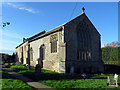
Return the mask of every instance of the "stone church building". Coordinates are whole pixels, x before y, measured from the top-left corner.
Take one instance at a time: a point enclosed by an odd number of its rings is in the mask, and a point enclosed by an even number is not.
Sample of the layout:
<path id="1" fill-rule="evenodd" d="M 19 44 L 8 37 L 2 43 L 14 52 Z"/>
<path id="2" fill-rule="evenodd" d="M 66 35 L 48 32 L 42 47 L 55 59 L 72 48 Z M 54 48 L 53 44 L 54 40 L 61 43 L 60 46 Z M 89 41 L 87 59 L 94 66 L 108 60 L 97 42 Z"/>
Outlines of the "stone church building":
<path id="1" fill-rule="evenodd" d="M 86 15 L 83 9 L 83 13 L 70 21 L 47 32 L 44 31 L 37 34 L 27 39 L 23 38 L 23 43 L 22 43 L 18 46 L 16 48 L 17 59 L 23 64 L 29 64 L 32 66 L 36 66 L 36 64 L 40 64 L 42 68 L 62 73 L 87 73 L 102 72 L 104 71 L 104 67 L 101 56 L 101 37 L 100 33 L 99 33 L 91 22 Z"/>

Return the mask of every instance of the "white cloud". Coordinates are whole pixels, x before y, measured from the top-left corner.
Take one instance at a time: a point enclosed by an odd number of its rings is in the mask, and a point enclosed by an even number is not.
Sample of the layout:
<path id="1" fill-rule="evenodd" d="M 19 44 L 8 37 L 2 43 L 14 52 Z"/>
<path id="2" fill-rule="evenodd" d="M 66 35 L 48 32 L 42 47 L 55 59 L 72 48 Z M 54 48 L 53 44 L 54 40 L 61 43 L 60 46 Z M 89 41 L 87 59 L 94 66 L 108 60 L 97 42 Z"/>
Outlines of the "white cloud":
<path id="1" fill-rule="evenodd" d="M 17 8 L 17 6 L 16 5 L 11 3 L 6 3 L 9 5 L 15 8 Z"/>
<path id="2" fill-rule="evenodd" d="M 10 40 L 1 39 L 0 42 L 0 43 L 4 44 L 8 44 L 8 43 L 13 45 L 14 43 L 16 45 L 20 43 L 21 42 L 18 42 Z"/>
<path id="3" fill-rule="evenodd" d="M 20 10 L 24 10 L 24 8 L 19 8 Z"/>
<path id="4" fill-rule="evenodd" d="M 2 32 L 1 35 L 4 36 L 5 36 L 18 39 L 22 39 L 22 35 L 21 37 L 19 34 L 7 32 Z"/>
<path id="5" fill-rule="evenodd" d="M 37 13 L 39 12 L 27 7 L 23 7 L 17 4 L 9 3 L 7 3 L 8 5 L 14 8 L 16 8 L 20 10 L 24 10 L 31 13 Z"/>
<path id="6" fill-rule="evenodd" d="M 24 9 L 27 11 L 33 13 L 35 13 L 35 11 L 31 9 Z"/>
<path id="7" fill-rule="evenodd" d="M 18 8 L 20 10 L 24 10 L 31 13 L 36 13 L 38 12 L 33 10 L 33 9 L 22 7 Z"/>

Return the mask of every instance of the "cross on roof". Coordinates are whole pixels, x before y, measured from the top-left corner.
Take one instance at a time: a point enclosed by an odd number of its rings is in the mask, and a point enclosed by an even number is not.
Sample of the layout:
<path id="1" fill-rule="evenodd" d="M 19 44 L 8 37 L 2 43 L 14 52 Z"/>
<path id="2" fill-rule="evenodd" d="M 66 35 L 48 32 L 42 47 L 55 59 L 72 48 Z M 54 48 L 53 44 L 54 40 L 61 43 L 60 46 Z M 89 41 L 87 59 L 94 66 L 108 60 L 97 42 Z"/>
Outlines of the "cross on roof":
<path id="1" fill-rule="evenodd" d="M 83 14 L 85 9 L 83 6 L 82 9 L 83 13 L 82 11 Z"/>

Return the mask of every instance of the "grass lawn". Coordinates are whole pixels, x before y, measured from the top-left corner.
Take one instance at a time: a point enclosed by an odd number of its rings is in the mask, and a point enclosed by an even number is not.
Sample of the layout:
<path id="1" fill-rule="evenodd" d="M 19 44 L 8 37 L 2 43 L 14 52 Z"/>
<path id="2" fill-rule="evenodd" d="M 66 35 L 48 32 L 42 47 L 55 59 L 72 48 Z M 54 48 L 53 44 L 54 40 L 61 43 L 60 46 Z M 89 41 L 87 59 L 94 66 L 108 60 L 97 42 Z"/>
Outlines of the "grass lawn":
<path id="1" fill-rule="evenodd" d="M 119 76 L 118 82 L 119 84 L 117 88 L 113 86 L 107 86 L 107 76 L 113 77 L 115 75 L 113 74 L 91 74 L 87 75 L 90 76 L 85 79 L 84 80 L 81 74 L 61 74 L 56 72 L 43 69 L 42 70 L 40 76 L 36 77 L 35 76 L 35 69 L 33 66 L 31 70 L 27 70 L 27 67 L 22 66 L 24 65 L 16 66 L 16 65 L 14 66 L 9 67 L 12 68 L 17 72 L 24 75 L 25 76 L 30 78 L 43 84 L 54 88 L 60 88 L 58 89 L 63 88 L 112 88 L 116 89 L 119 88 L 120 90 L 120 73 Z"/>
<path id="2" fill-rule="evenodd" d="M 2 80 L 2 85 L 2 89 L 10 89 L 10 88 L 14 90 L 14 89 L 18 89 L 31 90 L 36 90 L 25 83 L 20 80 L 17 79 L 10 75 L 5 72 L 6 71 L 0 71 L 1 72 L 2 72 L 2 79 L 1 78 L 0 80 Z"/>

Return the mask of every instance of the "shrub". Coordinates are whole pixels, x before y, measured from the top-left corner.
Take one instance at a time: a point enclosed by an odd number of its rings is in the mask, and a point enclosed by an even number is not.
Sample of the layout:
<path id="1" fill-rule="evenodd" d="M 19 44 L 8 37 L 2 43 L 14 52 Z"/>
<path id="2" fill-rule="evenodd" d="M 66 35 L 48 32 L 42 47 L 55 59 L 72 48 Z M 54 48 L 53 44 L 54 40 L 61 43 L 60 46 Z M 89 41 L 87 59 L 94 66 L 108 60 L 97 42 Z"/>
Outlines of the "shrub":
<path id="1" fill-rule="evenodd" d="M 118 61 L 118 54 L 119 56 L 118 52 L 118 50 L 119 52 L 118 47 L 104 47 L 106 48 L 102 48 L 102 60 L 105 61 Z"/>
<path id="2" fill-rule="evenodd" d="M 26 67 L 22 64 L 20 65 L 16 65 L 9 67 L 15 70 L 17 72 L 21 71 L 22 70 L 26 70 L 28 68 Z"/>
<path id="3" fill-rule="evenodd" d="M 2 60 L 1 64 L 3 64 L 1 65 L 5 64 L 5 61 Z"/>

